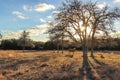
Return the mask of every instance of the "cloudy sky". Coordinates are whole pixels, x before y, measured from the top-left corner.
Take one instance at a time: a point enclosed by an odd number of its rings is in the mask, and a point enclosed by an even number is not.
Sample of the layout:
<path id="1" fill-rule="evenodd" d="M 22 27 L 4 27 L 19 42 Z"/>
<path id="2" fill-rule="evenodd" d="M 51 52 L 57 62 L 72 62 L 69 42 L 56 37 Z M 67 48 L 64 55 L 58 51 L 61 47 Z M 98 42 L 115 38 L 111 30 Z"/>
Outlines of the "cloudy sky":
<path id="1" fill-rule="evenodd" d="M 53 21 L 53 13 L 57 12 L 57 9 L 61 4 L 64 0 L 0 0 L 0 32 L 3 34 L 3 38 L 6 39 L 14 38 L 18 38 L 23 30 L 26 30 L 30 32 L 30 35 L 31 39 L 38 41 L 46 41 L 48 40 L 48 36 L 45 32 L 48 26 L 48 22 Z M 101 8 L 105 6 L 105 5 L 109 5 L 111 7 L 120 7 L 120 0 L 98 0 L 98 6 L 99 7 Z M 120 22 L 116 22 L 116 24 L 115 25 L 117 30 L 120 31 L 120 28 L 118 27 L 120 24 Z M 97 1 L 97 0 L 93 0 L 93 1 Z"/>

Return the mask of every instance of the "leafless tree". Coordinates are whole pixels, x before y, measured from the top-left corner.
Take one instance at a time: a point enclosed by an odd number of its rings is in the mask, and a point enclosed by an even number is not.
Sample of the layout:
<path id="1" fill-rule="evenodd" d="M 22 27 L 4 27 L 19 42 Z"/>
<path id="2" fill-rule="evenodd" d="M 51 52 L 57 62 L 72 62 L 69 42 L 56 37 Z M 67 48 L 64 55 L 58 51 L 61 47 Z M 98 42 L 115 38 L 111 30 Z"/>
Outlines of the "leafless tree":
<path id="1" fill-rule="evenodd" d="M 58 51 L 57 52 L 59 53 L 59 48 L 60 42 L 61 40 L 62 50 L 62 54 L 63 52 L 64 48 L 63 50 L 64 46 L 63 43 L 64 45 L 63 41 L 64 43 L 63 39 L 64 41 L 64 27 L 59 23 L 50 23 L 50 27 L 47 32 L 49 33 L 49 38 L 50 36 L 51 41 L 56 41 L 57 43 L 57 49 Z"/>
<path id="2" fill-rule="evenodd" d="M 27 32 L 24 30 L 21 35 L 20 40 L 20 44 L 21 44 L 23 48 L 23 52 L 24 51 L 26 46 L 27 46 L 27 42 L 30 40 L 29 37 L 29 32 Z"/>
<path id="3" fill-rule="evenodd" d="M 2 39 L 2 34 L 0 32 L 0 39 Z"/>
<path id="4" fill-rule="evenodd" d="M 90 21 L 91 27 L 91 32 L 92 30 L 91 37 L 91 45 L 92 43 L 91 48 L 91 56 L 93 57 L 94 42 L 94 41 L 95 34 L 98 34 L 102 32 L 102 33 L 107 35 L 108 37 L 109 33 L 110 33 L 115 31 L 114 26 L 113 26 L 115 21 L 118 19 L 120 19 L 120 10 L 117 8 L 111 9 L 107 6 L 103 7 L 105 8 L 99 9 L 96 5 L 96 4 L 91 8 L 89 9 L 93 12 L 91 13 L 92 17 L 92 20 Z"/>
<path id="5" fill-rule="evenodd" d="M 59 23 L 63 25 L 62 26 L 64 30 L 65 33 L 63 34 L 67 35 L 68 38 L 81 45 L 82 45 L 83 53 L 83 58 L 87 58 L 88 46 L 90 42 L 91 44 L 91 55 L 93 56 L 94 41 L 94 37 L 98 37 L 94 35 L 98 35 L 100 33 L 101 35 L 105 33 L 106 34 L 108 35 L 109 32 L 113 31 L 113 25 L 115 20 L 120 18 L 120 12 L 118 8 L 112 9 L 110 9 L 110 8 L 106 6 L 102 9 L 101 9 L 98 7 L 96 1 L 95 3 L 90 1 L 91 2 L 84 2 L 81 0 L 66 0 L 58 10 L 59 10 L 59 14 L 58 12 L 55 16 L 55 20 Z M 53 27 L 54 30 L 57 27 Z"/>
<path id="6" fill-rule="evenodd" d="M 1 45 L 2 36 L 1 32 L 0 35 L 0 43 Z"/>

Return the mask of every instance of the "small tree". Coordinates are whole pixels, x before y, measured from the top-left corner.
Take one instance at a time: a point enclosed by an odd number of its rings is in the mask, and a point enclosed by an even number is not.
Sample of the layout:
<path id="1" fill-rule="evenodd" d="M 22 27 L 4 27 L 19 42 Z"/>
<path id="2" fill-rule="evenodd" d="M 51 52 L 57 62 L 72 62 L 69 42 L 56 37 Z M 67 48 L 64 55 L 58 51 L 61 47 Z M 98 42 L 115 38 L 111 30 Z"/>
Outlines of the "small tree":
<path id="1" fill-rule="evenodd" d="M 63 42 L 64 38 L 64 35 L 65 37 L 64 32 L 64 27 L 60 24 L 62 23 L 50 23 L 50 27 L 47 32 L 49 33 L 49 37 L 51 41 L 57 42 L 57 51 L 59 54 L 59 48 L 60 42 L 61 40 L 62 52 L 63 54 L 64 46 L 64 40 Z"/>
<path id="2" fill-rule="evenodd" d="M 2 39 L 2 34 L 0 34 L 0 39 Z"/>
<path id="3" fill-rule="evenodd" d="M 2 35 L 0 32 L 0 44 L 1 46 Z"/>
<path id="4" fill-rule="evenodd" d="M 0 32 L 0 41 L 2 38 L 2 34 Z"/>
<path id="5" fill-rule="evenodd" d="M 29 32 L 27 32 L 24 30 L 21 35 L 20 40 L 19 38 L 20 42 L 21 46 L 22 44 L 23 50 L 24 52 L 26 45 L 27 47 L 27 43 L 30 39 L 29 38 Z"/>

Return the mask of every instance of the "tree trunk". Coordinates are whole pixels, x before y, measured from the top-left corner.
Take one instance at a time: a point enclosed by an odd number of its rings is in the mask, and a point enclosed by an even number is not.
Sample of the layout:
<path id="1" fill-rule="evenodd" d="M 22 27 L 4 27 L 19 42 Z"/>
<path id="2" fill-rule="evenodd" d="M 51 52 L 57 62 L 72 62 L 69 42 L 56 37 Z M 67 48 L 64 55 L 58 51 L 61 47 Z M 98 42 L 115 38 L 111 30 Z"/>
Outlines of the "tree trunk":
<path id="1" fill-rule="evenodd" d="M 94 57 L 94 53 L 93 55 L 94 51 L 94 38 L 92 36 L 91 45 L 91 57 Z"/>
<path id="2" fill-rule="evenodd" d="M 95 30 L 94 28 L 91 40 L 91 57 L 94 57 L 94 38 Z"/>
<path id="3" fill-rule="evenodd" d="M 23 53 L 25 49 L 25 46 L 23 46 Z"/>
<path id="4" fill-rule="evenodd" d="M 59 43 L 57 38 L 57 53 L 59 53 Z"/>
<path id="5" fill-rule="evenodd" d="M 63 53 L 63 49 L 64 51 L 63 44 L 63 38 L 62 41 L 62 55 Z"/>
<path id="6" fill-rule="evenodd" d="M 88 63 L 88 62 L 87 59 L 88 61 L 87 53 L 87 49 L 86 42 L 84 40 L 83 47 L 83 66 L 81 67 L 85 68 Z"/>
<path id="7" fill-rule="evenodd" d="M 59 45 L 57 43 L 57 53 L 59 53 Z"/>
<path id="8" fill-rule="evenodd" d="M 63 53 L 64 47 L 63 44 L 64 46 L 63 41 L 63 32 L 62 34 L 62 55 Z"/>
<path id="9" fill-rule="evenodd" d="M 85 37 L 84 37 L 82 46 L 83 48 L 83 68 L 85 68 L 88 63 L 87 58 L 88 60 L 87 53 L 87 47 L 88 49 L 87 45 L 86 34 L 86 30 L 85 32 Z"/>
<path id="10" fill-rule="evenodd" d="M 26 42 L 24 40 L 23 43 L 23 53 L 25 50 Z"/>

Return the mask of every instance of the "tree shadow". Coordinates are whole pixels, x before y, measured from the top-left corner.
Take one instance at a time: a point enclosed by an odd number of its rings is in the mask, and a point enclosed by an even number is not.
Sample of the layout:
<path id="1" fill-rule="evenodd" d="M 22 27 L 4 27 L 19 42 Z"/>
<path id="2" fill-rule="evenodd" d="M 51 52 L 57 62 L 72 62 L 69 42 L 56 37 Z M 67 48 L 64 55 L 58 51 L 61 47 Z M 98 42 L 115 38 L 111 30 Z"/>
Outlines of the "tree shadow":
<path id="1" fill-rule="evenodd" d="M 91 63 L 88 58 L 88 57 L 84 58 L 83 59 L 83 65 L 81 69 L 80 68 L 80 72 L 82 76 L 82 80 L 100 80 L 94 73 L 96 72 L 92 71 L 96 68 L 92 65 L 94 64 L 91 64 Z M 98 74 L 98 76 L 99 76 L 99 75 Z"/>
<path id="2" fill-rule="evenodd" d="M 80 68 L 80 72 L 82 76 L 81 75 L 82 79 L 80 80 L 114 80 L 113 76 L 112 75 L 116 72 L 116 68 L 115 70 L 114 68 L 109 66 L 109 65 L 97 60 L 95 57 L 91 58 L 95 61 L 91 61 L 90 59 L 87 58 L 89 57 L 85 58 L 85 60 L 83 60 L 83 65 L 81 69 Z M 96 63 L 100 65 L 98 66 L 94 65 L 94 63 Z"/>
<path id="3" fill-rule="evenodd" d="M 90 57 L 98 64 L 101 65 L 107 65 L 105 63 L 98 61 L 95 57 L 95 56 Z"/>
<path id="4" fill-rule="evenodd" d="M 97 60 L 94 55 L 93 57 L 91 57 L 95 62 L 95 63 L 99 64 L 99 66 L 95 66 L 92 64 L 93 63 L 89 61 L 92 66 L 96 69 L 97 73 L 99 73 L 101 79 L 114 80 L 112 76 L 112 74 L 114 74 L 116 70 L 113 68 L 109 66 L 109 65 Z"/>
<path id="5" fill-rule="evenodd" d="M 34 61 L 32 60 L 25 60 L 11 59 L 4 58 L 0 60 L 0 65 L 1 63 L 0 69 L 8 69 L 17 70 L 20 65 L 23 64 L 28 63 L 32 63 Z"/>

